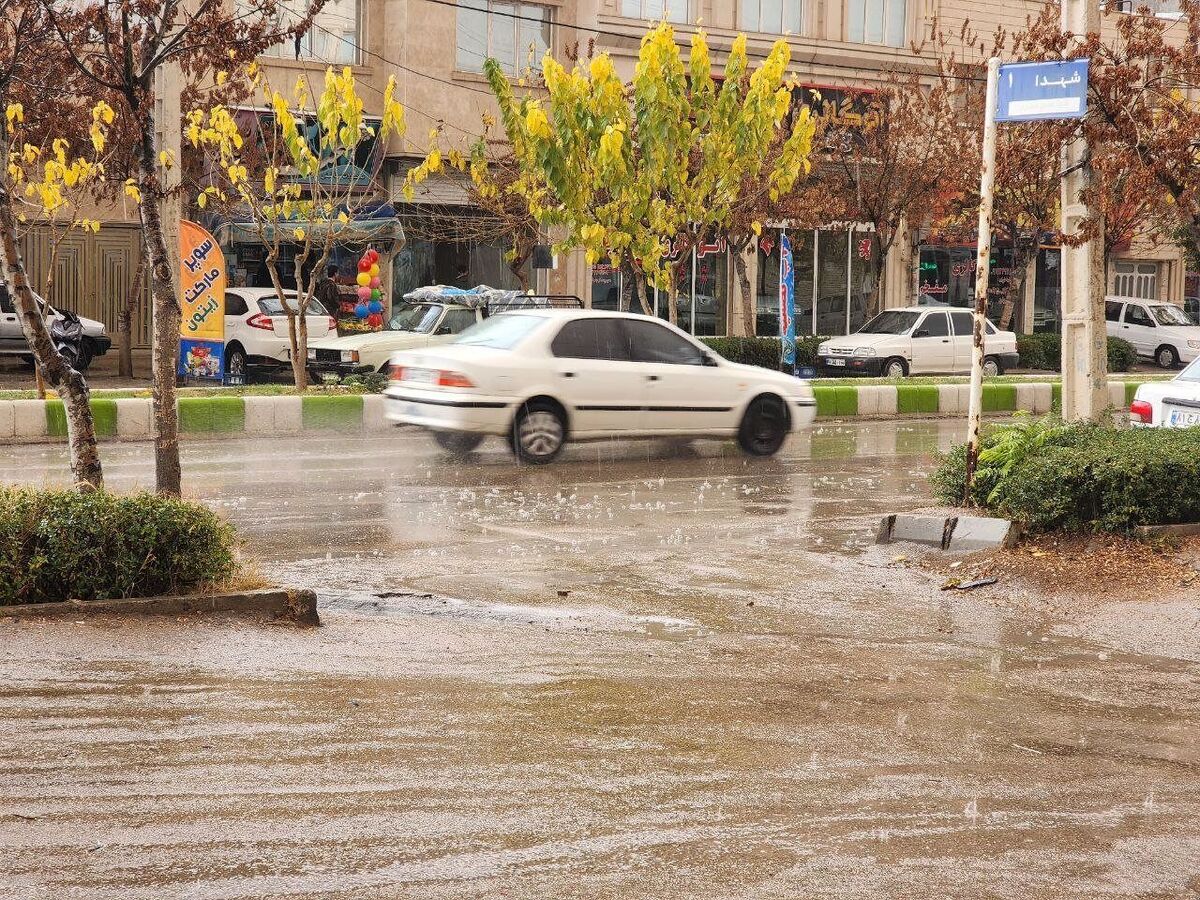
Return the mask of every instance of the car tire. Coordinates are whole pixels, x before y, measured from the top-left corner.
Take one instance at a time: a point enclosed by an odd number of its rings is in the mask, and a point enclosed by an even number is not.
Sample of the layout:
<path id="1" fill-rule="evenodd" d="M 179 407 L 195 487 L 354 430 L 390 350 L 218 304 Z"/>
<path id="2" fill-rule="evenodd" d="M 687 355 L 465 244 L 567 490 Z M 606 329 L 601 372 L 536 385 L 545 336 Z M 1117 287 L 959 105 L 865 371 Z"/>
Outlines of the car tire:
<path id="1" fill-rule="evenodd" d="M 484 435 L 475 433 L 465 432 L 433 431 L 433 437 L 435 442 L 444 450 L 456 456 L 466 456 L 477 448 L 484 441 Z"/>
<path id="2" fill-rule="evenodd" d="M 241 377 L 243 381 L 247 381 L 246 364 L 247 358 L 244 349 L 239 345 L 235 345 L 231 348 L 227 349 L 225 356 L 225 375 L 231 377 Z"/>
<path id="3" fill-rule="evenodd" d="M 514 419 L 510 441 L 513 452 L 520 461 L 536 465 L 549 463 L 560 453 L 566 441 L 566 423 L 564 414 L 557 404 L 542 400 L 535 400 L 522 405 Z"/>
<path id="4" fill-rule="evenodd" d="M 899 357 L 886 359 L 881 369 L 882 375 L 887 378 L 894 378 L 907 377 L 908 373 L 908 366 L 905 360 Z"/>
<path id="5" fill-rule="evenodd" d="M 994 356 L 986 356 L 983 362 L 983 374 L 989 377 L 1003 375 L 1004 373 L 1003 367 L 999 359 Z"/>
<path id="6" fill-rule="evenodd" d="M 762 395 L 754 399 L 747 408 L 738 430 L 737 440 L 742 451 L 748 455 L 759 457 L 773 456 L 782 446 L 790 429 L 787 407 L 782 399 L 774 395 Z"/>
<path id="7" fill-rule="evenodd" d="M 95 345 L 88 339 L 84 337 L 81 341 L 78 356 L 74 368 L 79 372 L 86 372 L 90 365 L 95 355 Z"/>
<path id="8" fill-rule="evenodd" d="M 1179 355 L 1173 346 L 1165 345 L 1158 348 L 1155 353 L 1155 360 L 1160 367 L 1166 369 L 1173 369 L 1177 367 L 1179 363 Z"/>

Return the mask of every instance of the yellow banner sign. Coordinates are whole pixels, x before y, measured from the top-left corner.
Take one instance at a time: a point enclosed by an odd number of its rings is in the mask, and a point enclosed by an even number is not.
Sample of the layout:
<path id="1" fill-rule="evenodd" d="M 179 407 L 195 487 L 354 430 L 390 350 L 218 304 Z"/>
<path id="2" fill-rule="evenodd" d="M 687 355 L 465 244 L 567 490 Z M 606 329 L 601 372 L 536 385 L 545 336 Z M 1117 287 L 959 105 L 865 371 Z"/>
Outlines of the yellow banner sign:
<path id="1" fill-rule="evenodd" d="M 181 336 L 188 339 L 224 340 L 226 269 L 223 253 L 214 237 L 205 229 L 194 222 L 180 221 L 180 256 L 181 260 L 180 281 L 182 315 Z"/>

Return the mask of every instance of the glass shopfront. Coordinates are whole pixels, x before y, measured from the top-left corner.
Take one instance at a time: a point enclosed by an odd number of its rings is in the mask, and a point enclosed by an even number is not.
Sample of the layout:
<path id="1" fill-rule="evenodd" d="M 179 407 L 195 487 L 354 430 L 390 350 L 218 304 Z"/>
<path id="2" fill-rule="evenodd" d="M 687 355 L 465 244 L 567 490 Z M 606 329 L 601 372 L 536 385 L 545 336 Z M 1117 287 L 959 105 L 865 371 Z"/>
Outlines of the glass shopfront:
<path id="1" fill-rule="evenodd" d="M 918 305 L 945 306 L 968 308 L 973 307 L 977 265 L 975 244 L 939 245 L 921 245 L 919 256 Z M 1001 315 L 1003 302 L 1014 279 L 1019 281 L 1023 274 L 1014 267 L 1014 250 L 1010 247 L 996 247 L 991 253 L 988 294 L 989 298 L 989 318 L 998 321 Z M 1022 320 L 1023 297 L 1017 296 L 1012 321 L 1019 324 Z"/>

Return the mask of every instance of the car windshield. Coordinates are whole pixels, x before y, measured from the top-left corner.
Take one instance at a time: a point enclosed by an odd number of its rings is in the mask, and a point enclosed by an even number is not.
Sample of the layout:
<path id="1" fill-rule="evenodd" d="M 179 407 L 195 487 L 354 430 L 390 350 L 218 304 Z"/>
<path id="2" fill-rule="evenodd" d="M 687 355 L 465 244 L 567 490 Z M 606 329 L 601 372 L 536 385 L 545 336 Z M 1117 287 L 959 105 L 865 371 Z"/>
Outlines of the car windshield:
<path id="1" fill-rule="evenodd" d="M 432 333 L 443 312 L 444 308 L 441 304 L 433 304 L 423 303 L 402 306 L 398 308 L 388 323 L 388 330 L 420 333 L 427 334 Z"/>
<path id="2" fill-rule="evenodd" d="M 283 305 L 277 296 L 265 296 L 257 300 L 258 307 L 263 314 L 269 316 L 285 316 Z M 323 306 L 315 300 L 311 300 L 307 308 L 306 316 L 328 316 L 328 313 Z M 296 299 L 295 294 L 287 297 L 289 305 L 294 312 Z"/>
<path id="3" fill-rule="evenodd" d="M 1158 324 L 1168 326 L 1189 326 L 1195 324 L 1181 308 L 1171 305 L 1156 305 L 1149 308 Z"/>
<path id="4" fill-rule="evenodd" d="M 907 333 L 913 326 L 919 314 L 917 311 L 889 310 L 881 313 L 872 319 L 861 328 L 858 333 L 871 334 L 884 334 L 899 335 Z"/>
<path id="5" fill-rule="evenodd" d="M 1176 380 L 1200 383 L 1200 357 L 1189 364 L 1176 376 Z"/>
<path id="6" fill-rule="evenodd" d="M 501 314 L 488 318 L 464 331 L 452 343 L 488 347 L 498 349 L 511 349 L 547 321 L 544 316 L 509 314 Z"/>

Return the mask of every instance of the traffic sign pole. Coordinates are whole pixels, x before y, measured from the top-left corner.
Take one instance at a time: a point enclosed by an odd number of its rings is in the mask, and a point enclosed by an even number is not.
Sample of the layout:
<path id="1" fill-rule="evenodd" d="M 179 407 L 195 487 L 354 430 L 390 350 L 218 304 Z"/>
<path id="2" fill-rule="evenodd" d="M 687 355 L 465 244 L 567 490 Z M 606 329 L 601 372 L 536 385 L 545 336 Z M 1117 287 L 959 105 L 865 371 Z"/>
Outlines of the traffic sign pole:
<path id="1" fill-rule="evenodd" d="M 982 386 L 984 355 L 984 339 L 988 302 L 991 247 L 991 229 L 996 161 L 996 124 L 997 96 L 1000 66 L 999 58 L 993 57 L 988 60 L 980 196 L 978 226 L 972 360 L 969 398 L 965 504 L 970 506 L 970 491 L 978 459 L 982 412 Z"/>

